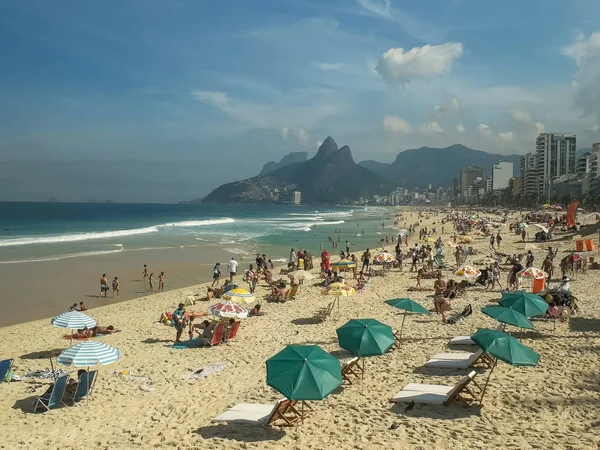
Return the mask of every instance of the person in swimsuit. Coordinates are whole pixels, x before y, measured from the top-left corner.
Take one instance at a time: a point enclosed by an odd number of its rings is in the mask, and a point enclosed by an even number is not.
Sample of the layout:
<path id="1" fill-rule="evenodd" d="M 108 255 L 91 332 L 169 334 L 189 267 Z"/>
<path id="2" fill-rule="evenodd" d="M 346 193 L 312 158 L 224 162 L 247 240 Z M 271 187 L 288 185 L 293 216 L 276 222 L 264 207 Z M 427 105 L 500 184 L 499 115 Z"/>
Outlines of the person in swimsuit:
<path id="1" fill-rule="evenodd" d="M 118 278 L 116 277 L 115 277 L 112 283 L 113 294 L 113 298 L 114 298 L 116 292 L 117 297 L 120 297 L 119 284 Z"/>
<path id="2" fill-rule="evenodd" d="M 107 292 L 110 290 L 106 276 L 106 274 L 103 274 L 100 280 L 101 288 L 100 294 L 99 297 L 102 297 L 103 292 L 105 297 L 107 296 Z"/>
<path id="3" fill-rule="evenodd" d="M 153 293 L 153 273 L 150 273 L 149 278 L 148 276 L 149 282 L 149 292 Z"/>
<path id="4" fill-rule="evenodd" d="M 143 281 L 145 285 L 145 281 L 149 276 L 147 266 L 148 265 L 144 264 L 143 271 L 142 276 L 143 274 Z"/>
<path id="5" fill-rule="evenodd" d="M 159 276 L 159 288 L 157 288 L 161 291 L 164 291 L 164 283 L 165 277 L 164 272 L 161 272 Z"/>
<path id="6" fill-rule="evenodd" d="M 85 306 L 84 302 L 80 302 L 79 307 L 79 311 L 86 311 L 87 309 L 86 304 Z"/>
<path id="7" fill-rule="evenodd" d="M 179 343 L 181 336 L 189 321 L 185 317 L 185 308 L 184 310 L 185 305 L 182 303 L 180 303 L 177 309 L 173 312 L 172 317 L 173 323 L 177 331 L 176 336 L 175 343 Z M 151 273 L 150 277 L 153 275 Z"/>

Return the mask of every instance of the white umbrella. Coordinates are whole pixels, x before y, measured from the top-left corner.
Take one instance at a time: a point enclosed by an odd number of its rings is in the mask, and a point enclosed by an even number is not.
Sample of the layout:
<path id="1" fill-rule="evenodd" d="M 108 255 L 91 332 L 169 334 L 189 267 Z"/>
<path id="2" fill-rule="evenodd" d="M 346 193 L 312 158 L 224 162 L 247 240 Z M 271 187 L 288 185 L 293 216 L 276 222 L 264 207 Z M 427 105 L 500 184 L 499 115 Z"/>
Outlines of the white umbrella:
<path id="1" fill-rule="evenodd" d="M 288 274 L 288 277 L 298 279 L 310 280 L 314 279 L 314 275 L 311 273 L 304 270 L 298 270 Z"/>
<path id="2" fill-rule="evenodd" d="M 540 224 L 532 224 L 532 226 L 534 226 L 540 229 L 546 233 L 549 233 L 549 229 L 544 226 Z"/>
<path id="3" fill-rule="evenodd" d="M 243 318 L 247 318 L 249 313 L 248 310 L 235 303 L 231 301 L 223 302 L 213 305 L 209 307 L 209 313 L 216 317 L 229 318 L 235 318 L 239 319 Z"/>
<path id="4" fill-rule="evenodd" d="M 62 352 L 58 359 L 58 364 L 69 365 L 73 365 L 76 367 L 87 367 L 99 365 L 106 365 L 116 362 L 120 357 L 120 351 L 117 349 L 106 344 L 92 340 L 87 340 L 71 347 Z"/>

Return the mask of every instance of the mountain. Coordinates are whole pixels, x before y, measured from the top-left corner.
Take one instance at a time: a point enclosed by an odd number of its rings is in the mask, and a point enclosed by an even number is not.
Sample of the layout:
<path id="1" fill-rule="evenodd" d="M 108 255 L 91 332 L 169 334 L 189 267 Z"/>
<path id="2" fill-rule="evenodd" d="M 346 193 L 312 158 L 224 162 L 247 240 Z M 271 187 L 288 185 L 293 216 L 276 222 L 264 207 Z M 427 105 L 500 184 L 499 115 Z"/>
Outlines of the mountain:
<path id="1" fill-rule="evenodd" d="M 308 158 L 308 152 L 292 152 L 283 157 L 279 163 L 272 161 L 267 162 L 263 167 L 259 175 L 265 175 L 288 165 L 300 162 L 305 162 Z"/>
<path id="2" fill-rule="evenodd" d="M 426 187 L 430 184 L 434 186 L 451 186 L 454 177 L 458 176 L 460 170 L 470 165 L 476 165 L 484 167 L 484 176 L 491 176 L 493 165 L 500 161 L 513 162 L 513 175 L 518 175 L 520 168 L 520 155 L 508 155 L 492 154 L 472 149 L 460 144 L 456 144 L 445 148 L 436 148 L 424 147 L 404 151 L 398 154 L 394 162 L 388 164 L 370 160 L 358 163 L 362 166 L 392 181 L 398 182 L 405 187 Z"/>
<path id="3" fill-rule="evenodd" d="M 302 203 L 338 203 L 356 200 L 360 197 L 369 198 L 376 194 L 386 195 L 395 188 L 395 183 L 382 177 L 355 163 L 350 148 L 346 146 L 338 148 L 333 138 L 329 137 L 322 144 L 314 157 L 306 161 L 289 164 L 272 172 L 244 180 L 225 184 L 215 189 L 204 199 L 204 203 L 273 203 L 291 200 L 294 191 L 301 191 Z"/>

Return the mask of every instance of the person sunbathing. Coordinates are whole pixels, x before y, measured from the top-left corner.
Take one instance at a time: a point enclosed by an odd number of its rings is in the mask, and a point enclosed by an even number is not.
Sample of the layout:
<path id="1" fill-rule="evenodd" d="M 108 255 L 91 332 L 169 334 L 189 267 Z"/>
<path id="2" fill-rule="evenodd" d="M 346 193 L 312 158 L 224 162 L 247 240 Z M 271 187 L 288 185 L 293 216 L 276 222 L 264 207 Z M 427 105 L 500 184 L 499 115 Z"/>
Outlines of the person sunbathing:
<path id="1" fill-rule="evenodd" d="M 93 333 L 94 336 L 101 335 L 105 335 L 112 334 L 120 330 L 115 329 L 113 325 L 110 325 L 106 327 L 101 326 L 97 326 L 92 328 Z"/>
<path id="2" fill-rule="evenodd" d="M 94 336 L 94 328 L 90 329 L 86 327 L 87 328 L 79 329 L 78 328 L 77 333 L 70 335 L 74 339 L 86 339 L 90 338 Z"/>

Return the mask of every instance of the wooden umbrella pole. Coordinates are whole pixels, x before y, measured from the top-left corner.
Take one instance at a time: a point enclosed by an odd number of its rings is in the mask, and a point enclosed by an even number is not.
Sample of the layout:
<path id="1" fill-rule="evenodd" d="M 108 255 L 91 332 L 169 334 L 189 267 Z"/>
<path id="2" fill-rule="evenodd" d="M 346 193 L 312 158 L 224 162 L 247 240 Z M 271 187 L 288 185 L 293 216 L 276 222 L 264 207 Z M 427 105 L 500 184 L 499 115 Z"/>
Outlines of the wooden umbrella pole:
<path id="1" fill-rule="evenodd" d="M 52 356 L 50 356 L 49 361 L 50 359 L 51 368 L 53 376 L 53 377 L 56 383 L 57 378 L 52 361 Z"/>
<path id="2" fill-rule="evenodd" d="M 405 311 L 403 315 L 403 320 L 402 320 L 399 339 L 403 336 L 402 335 L 403 327 L 407 312 Z"/>
<path id="3" fill-rule="evenodd" d="M 480 406 L 482 406 L 484 396 L 487 389 L 488 384 L 492 374 L 497 364 L 498 360 L 497 358 L 496 358 L 488 376 L 485 383 L 480 400 Z"/>

